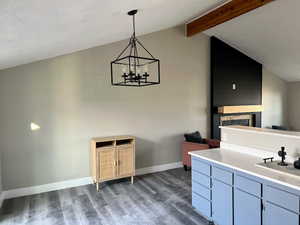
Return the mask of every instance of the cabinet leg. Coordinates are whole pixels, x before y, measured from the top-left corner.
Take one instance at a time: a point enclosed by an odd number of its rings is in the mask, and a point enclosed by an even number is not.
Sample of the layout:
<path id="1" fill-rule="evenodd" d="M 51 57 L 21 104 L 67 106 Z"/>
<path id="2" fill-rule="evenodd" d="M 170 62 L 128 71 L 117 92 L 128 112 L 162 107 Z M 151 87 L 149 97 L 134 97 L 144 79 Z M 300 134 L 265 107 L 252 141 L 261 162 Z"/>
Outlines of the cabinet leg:
<path id="1" fill-rule="evenodd" d="M 99 191 L 99 182 L 96 182 L 96 189 L 98 193 Z"/>
<path id="2" fill-rule="evenodd" d="M 131 183 L 132 185 L 134 181 L 134 177 L 132 176 L 131 176 Z"/>

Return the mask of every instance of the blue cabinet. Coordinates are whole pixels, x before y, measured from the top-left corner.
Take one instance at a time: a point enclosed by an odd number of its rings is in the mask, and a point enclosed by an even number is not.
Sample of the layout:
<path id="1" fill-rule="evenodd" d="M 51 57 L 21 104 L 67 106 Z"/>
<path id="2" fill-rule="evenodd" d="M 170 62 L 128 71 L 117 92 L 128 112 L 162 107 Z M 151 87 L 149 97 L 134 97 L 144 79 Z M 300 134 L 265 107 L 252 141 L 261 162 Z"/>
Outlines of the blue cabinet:
<path id="1" fill-rule="evenodd" d="M 262 225 L 261 221 L 262 207 L 261 199 L 238 189 L 234 189 L 234 224 L 237 225 Z"/>
<path id="2" fill-rule="evenodd" d="M 283 185 L 236 170 L 231 169 L 217 163 L 197 158 L 192 159 L 192 204 L 201 214 L 218 225 L 299 225 L 300 207 L 300 191 Z"/>
<path id="3" fill-rule="evenodd" d="M 200 160 L 192 158 L 192 166 L 193 164 L 192 171 L 192 204 L 195 209 L 209 220 L 211 217 L 211 188 L 210 165 L 206 163 L 201 162 Z"/>
<path id="4" fill-rule="evenodd" d="M 279 206 L 277 206 L 271 203 L 267 202 L 266 204 L 265 202 L 264 213 L 264 219 L 263 224 L 266 225 L 299 225 L 299 215 L 283 208 Z"/>
<path id="5" fill-rule="evenodd" d="M 291 210 L 289 211 L 299 212 L 299 196 L 296 195 L 272 186 L 266 185 L 264 187 L 264 199 L 267 201 L 286 209 Z"/>
<path id="6" fill-rule="evenodd" d="M 210 218 L 211 216 L 211 202 L 208 200 L 204 198 L 198 194 L 193 192 L 192 195 L 192 204 L 194 208 L 198 211 L 204 216 L 207 218 Z"/>
<path id="7" fill-rule="evenodd" d="M 265 199 L 263 215 L 264 219 L 264 225 L 278 225 L 282 224 L 289 225 L 299 225 L 299 196 L 277 187 L 268 185 L 264 185 L 264 201 Z"/>
<path id="8" fill-rule="evenodd" d="M 216 225 L 232 225 L 233 223 L 233 190 L 232 186 L 226 184 L 222 182 L 217 180 L 213 180 L 212 183 L 212 218 Z"/>

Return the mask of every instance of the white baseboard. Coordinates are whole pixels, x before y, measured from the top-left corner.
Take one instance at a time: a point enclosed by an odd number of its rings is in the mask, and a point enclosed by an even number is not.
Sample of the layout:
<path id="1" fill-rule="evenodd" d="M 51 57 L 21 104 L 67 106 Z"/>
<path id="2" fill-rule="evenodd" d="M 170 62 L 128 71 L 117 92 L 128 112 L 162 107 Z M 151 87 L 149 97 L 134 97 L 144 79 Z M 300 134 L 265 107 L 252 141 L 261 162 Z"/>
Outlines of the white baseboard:
<path id="1" fill-rule="evenodd" d="M 75 179 L 59 182 L 52 183 L 41 185 L 15 189 L 3 191 L 0 197 L 0 202 L 1 204 L 4 199 L 7 199 L 24 196 L 42 193 L 52 191 L 81 186 L 83 185 L 87 185 L 92 183 L 92 178 L 90 177 L 85 177 L 83 178 Z M 182 167 L 182 163 L 180 162 L 174 162 L 176 163 L 172 163 L 154 166 L 138 169 L 136 171 L 136 175 L 140 175 L 144 174 L 157 172 Z"/>
<path id="2" fill-rule="evenodd" d="M 183 167 L 182 162 L 174 162 L 176 163 L 172 163 L 159 165 L 149 167 L 141 168 L 136 170 L 136 175 L 141 175 L 151 173 L 163 171 L 171 169 L 180 168 L 178 167 Z"/>
<path id="3" fill-rule="evenodd" d="M 26 187 L 24 188 L 20 188 L 9 190 L 4 191 L 4 199 L 8 199 L 18 197 L 47 192 L 57 190 L 74 187 L 90 184 L 92 183 L 92 181 L 91 177 L 85 177 L 83 178 L 75 179 L 59 182 L 51 183 L 42 185 Z"/>

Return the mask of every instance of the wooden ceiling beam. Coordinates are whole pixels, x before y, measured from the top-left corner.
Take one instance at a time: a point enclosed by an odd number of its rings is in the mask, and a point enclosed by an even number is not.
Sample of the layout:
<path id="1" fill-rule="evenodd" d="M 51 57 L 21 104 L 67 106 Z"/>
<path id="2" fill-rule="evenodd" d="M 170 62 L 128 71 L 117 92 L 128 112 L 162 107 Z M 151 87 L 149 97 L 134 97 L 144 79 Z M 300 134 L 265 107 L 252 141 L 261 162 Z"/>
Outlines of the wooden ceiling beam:
<path id="1" fill-rule="evenodd" d="M 186 25 L 186 35 L 189 37 L 198 33 L 206 30 L 223 23 L 244 14 L 262 6 L 271 2 L 275 0 L 233 0 L 221 6 L 199 18 L 198 18 L 187 24 Z"/>

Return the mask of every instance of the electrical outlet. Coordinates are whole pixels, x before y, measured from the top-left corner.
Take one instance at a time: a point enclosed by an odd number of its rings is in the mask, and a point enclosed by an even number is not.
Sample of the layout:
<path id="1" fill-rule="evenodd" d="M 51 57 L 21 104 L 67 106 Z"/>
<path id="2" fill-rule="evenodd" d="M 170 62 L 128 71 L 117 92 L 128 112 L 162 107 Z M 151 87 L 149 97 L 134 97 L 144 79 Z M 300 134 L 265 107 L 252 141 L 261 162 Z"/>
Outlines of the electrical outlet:
<path id="1" fill-rule="evenodd" d="M 236 84 L 234 82 L 232 85 L 232 90 L 236 90 L 237 88 Z"/>

